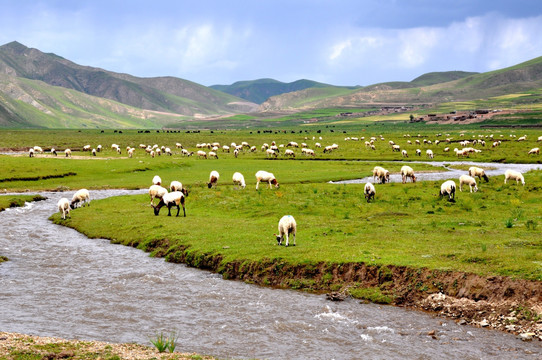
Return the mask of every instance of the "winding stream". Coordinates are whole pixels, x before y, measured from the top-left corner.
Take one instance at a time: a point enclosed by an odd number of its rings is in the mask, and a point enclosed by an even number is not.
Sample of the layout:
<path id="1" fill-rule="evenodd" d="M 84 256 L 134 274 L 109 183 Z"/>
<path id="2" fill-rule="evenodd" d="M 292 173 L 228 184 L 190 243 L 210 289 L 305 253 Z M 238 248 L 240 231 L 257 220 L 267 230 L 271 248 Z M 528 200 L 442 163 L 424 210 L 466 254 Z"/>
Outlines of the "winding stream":
<path id="1" fill-rule="evenodd" d="M 149 339 L 162 331 L 177 331 L 179 351 L 213 355 L 222 358 L 311 359 L 358 359 L 362 358 L 401 359 L 457 358 L 466 359 L 541 359 L 542 347 L 539 342 L 521 342 L 514 335 L 466 326 L 427 314 L 395 307 L 360 303 L 354 300 L 331 302 L 321 295 L 313 295 L 300 292 L 265 288 L 234 281 L 225 281 L 218 275 L 153 258 L 140 250 L 113 244 L 101 239 L 89 239 L 74 230 L 53 224 L 47 219 L 56 209 L 56 203 L 63 193 L 42 193 L 48 200 L 26 205 L 22 208 L 0 212 L 0 253 L 11 260 L 0 265 L 0 330 L 47 336 L 116 342 L 136 342 L 149 345 Z M 139 193 L 133 191 L 109 190 L 92 192 L 93 200 L 110 196 Z M 427 334 L 436 331 L 436 340 Z"/>

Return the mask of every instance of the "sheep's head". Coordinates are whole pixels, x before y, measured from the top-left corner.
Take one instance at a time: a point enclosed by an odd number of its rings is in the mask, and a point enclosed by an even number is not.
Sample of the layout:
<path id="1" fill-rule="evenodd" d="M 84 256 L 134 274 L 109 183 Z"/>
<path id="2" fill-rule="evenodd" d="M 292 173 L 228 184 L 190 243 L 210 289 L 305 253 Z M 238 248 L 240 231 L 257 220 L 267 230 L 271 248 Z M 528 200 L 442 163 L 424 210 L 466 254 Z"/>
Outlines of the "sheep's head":
<path id="1" fill-rule="evenodd" d="M 187 197 L 189 193 L 189 190 L 188 189 L 183 187 L 181 190 L 181 191 L 185 197 Z"/>
<path id="2" fill-rule="evenodd" d="M 212 183 L 210 182 L 208 183 L 207 184 L 208 188 L 210 189 L 212 187 Z"/>
<path id="3" fill-rule="evenodd" d="M 486 182 L 489 182 L 489 179 L 487 175 L 485 174 L 482 175 L 482 176 Z"/>
<path id="4" fill-rule="evenodd" d="M 417 179 L 415 175 L 412 175 L 412 182 L 415 183 Z"/>
<path id="5" fill-rule="evenodd" d="M 275 238 L 276 236 L 277 243 L 278 245 L 282 245 L 281 244 L 282 237 L 280 235 L 274 234 Z"/>

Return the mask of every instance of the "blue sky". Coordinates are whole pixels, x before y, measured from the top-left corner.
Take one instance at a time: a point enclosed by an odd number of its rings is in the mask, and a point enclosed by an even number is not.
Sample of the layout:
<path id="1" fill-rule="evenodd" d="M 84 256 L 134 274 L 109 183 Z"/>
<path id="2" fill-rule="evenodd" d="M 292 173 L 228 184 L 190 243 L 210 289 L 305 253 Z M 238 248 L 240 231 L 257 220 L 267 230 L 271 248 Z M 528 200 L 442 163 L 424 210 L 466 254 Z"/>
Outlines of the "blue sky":
<path id="1" fill-rule="evenodd" d="M 103 0 L 85 1 L 59 0 L 55 1 L 1 0 L 0 5 L 0 45 L 16 40 L 29 47 L 56 54 L 80 64 L 143 77 L 162 76 L 175 76 L 205 85 L 230 84 L 236 81 L 269 78 L 289 82 L 304 78 L 337 85 L 367 85 L 388 81 L 409 81 L 427 72 L 455 70 L 485 72 L 517 64 L 542 55 L 542 0 L 502 0 L 339 0 L 333 1 L 313 0 L 189 1 L 179 0 L 129 1 Z"/>

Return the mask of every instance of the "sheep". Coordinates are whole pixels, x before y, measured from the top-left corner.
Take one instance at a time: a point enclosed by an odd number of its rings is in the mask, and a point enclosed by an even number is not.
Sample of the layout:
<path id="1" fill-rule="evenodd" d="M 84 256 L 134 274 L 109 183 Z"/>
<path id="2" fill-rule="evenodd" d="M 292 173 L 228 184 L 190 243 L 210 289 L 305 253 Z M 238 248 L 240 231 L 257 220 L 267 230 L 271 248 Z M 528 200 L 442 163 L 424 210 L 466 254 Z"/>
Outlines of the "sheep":
<path id="1" fill-rule="evenodd" d="M 203 158 L 207 159 L 207 153 L 204 151 L 199 150 L 198 152 L 197 150 L 197 154 L 198 158 Z"/>
<path id="2" fill-rule="evenodd" d="M 135 151 L 135 148 L 131 148 L 128 152 L 129 159 L 130 158 L 132 158 Z"/>
<path id="3" fill-rule="evenodd" d="M 258 189 L 260 181 L 269 182 L 269 186 L 270 190 L 272 188 L 272 184 L 276 187 L 274 188 L 279 188 L 279 184 L 273 174 L 266 171 L 260 170 L 255 175 L 257 180 L 256 189 Z"/>
<path id="4" fill-rule="evenodd" d="M 542 136 L 540 136 L 537 138 L 537 142 L 538 142 L 542 141 Z"/>
<path id="5" fill-rule="evenodd" d="M 149 188 L 149 193 L 151 205 L 152 207 L 154 204 L 153 202 L 155 198 L 161 199 L 164 195 L 168 193 L 167 189 L 159 185 L 151 185 Z"/>
<path id="6" fill-rule="evenodd" d="M 408 155 L 407 150 L 402 150 L 402 157 L 407 157 L 408 159 Z"/>
<path id="7" fill-rule="evenodd" d="M 29 151 L 29 157 L 34 157 L 35 153 L 34 149 L 32 148 L 30 148 Z"/>
<path id="8" fill-rule="evenodd" d="M 222 151 L 224 152 L 228 152 L 229 154 L 230 150 L 230 147 L 226 145 L 223 145 L 222 147 Z"/>
<path id="9" fill-rule="evenodd" d="M 411 178 L 411 180 L 414 184 L 416 181 L 416 177 L 414 174 L 413 170 L 410 166 L 404 165 L 406 166 L 402 166 L 401 170 L 402 182 L 403 184 L 406 183 L 407 178 Z"/>
<path id="10" fill-rule="evenodd" d="M 434 155 L 431 149 L 427 149 L 429 150 L 426 150 L 426 154 L 428 158 L 433 159 Z"/>
<path id="11" fill-rule="evenodd" d="M 234 185 L 239 185 L 243 190 L 246 186 L 246 185 L 244 177 L 241 173 L 237 172 L 235 172 L 232 178 Z"/>
<path id="12" fill-rule="evenodd" d="M 291 156 L 292 158 L 296 156 L 295 155 L 294 151 L 290 149 L 286 149 L 284 153 L 285 158 L 287 156 Z"/>
<path id="13" fill-rule="evenodd" d="M 481 180 L 483 177 L 486 182 L 490 181 L 489 180 L 488 177 L 483 169 L 475 166 L 468 168 L 468 172 L 471 177 L 476 177 L 476 176 Z"/>
<path id="14" fill-rule="evenodd" d="M 170 148 L 168 147 L 166 147 L 164 151 L 165 154 L 171 156 L 172 156 L 172 152 Z"/>
<path id="15" fill-rule="evenodd" d="M 219 178 L 219 174 L 217 171 L 213 170 L 210 174 L 209 181 L 207 184 L 208 188 L 215 187 L 216 187 Z"/>
<path id="16" fill-rule="evenodd" d="M 416 149 L 416 154 L 417 156 L 421 156 L 421 149 Z"/>
<path id="17" fill-rule="evenodd" d="M 67 157 L 71 157 L 72 153 L 70 149 L 65 149 L 65 156 Z"/>
<path id="18" fill-rule="evenodd" d="M 278 153 L 274 151 L 276 150 L 271 149 L 267 149 L 266 152 L 266 157 L 268 157 L 272 156 L 276 158 L 278 155 Z"/>
<path id="19" fill-rule="evenodd" d="M 155 175 L 152 180 L 152 184 L 155 185 L 161 185 L 162 181 L 160 177 L 161 176 Z"/>
<path id="20" fill-rule="evenodd" d="M 541 150 L 537 147 L 533 148 L 528 152 L 528 155 L 534 154 L 539 155 L 540 151 Z"/>
<path id="21" fill-rule="evenodd" d="M 66 218 L 66 213 L 71 219 L 70 210 L 70 203 L 68 199 L 63 197 L 57 202 L 58 209 L 62 214 L 62 219 L 65 220 Z"/>
<path id="22" fill-rule="evenodd" d="M 454 181 L 453 180 L 449 180 L 444 182 L 441 186 L 440 192 L 439 195 L 441 199 L 444 195 L 448 195 L 449 199 L 451 202 L 455 201 L 455 197 L 456 185 Z"/>
<path id="23" fill-rule="evenodd" d="M 478 190 L 477 184 L 475 179 L 469 175 L 461 175 L 459 179 L 460 185 L 460 191 L 462 191 L 462 187 L 464 183 L 465 184 L 469 185 L 471 194 L 473 191 L 473 186 L 474 188 L 474 192 L 477 192 Z"/>
<path id="24" fill-rule="evenodd" d="M 389 179 L 390 175 L 389 171 L 379 166 L 376 166 L 373 170 L 373 180 L 374 182 L 378 176 L 379 181 L 383 184 L 387 181 L 389 182 Z"/>
<path id="25" fill-rule="evenodd" d="M 393 152 L 397 152 L 401 151 L 400 146 L 398 145 L 392 145 L 392 150 Z"/>
<path id="26" fill-rule="evenodd" d="M 507 170 L 506 169 L 504 183 L 506 184 L 508 179 L 515 180 L 517 184 L 518 184 L 520 180 L 523 186 L 525 185 L 525 181 L 523 176 L 520 172 L 513 170 L 509 170 L 511 169 Z"/>
<path id="27" fill-rule="evenodd" d="M 218 155 L 215 153 L 217 152 L 211 151 L 208 154 L 209 158 L 214 158 L 218 159 Z"/>
<path id="28" fill-rule="evenodd" d="M 102 148 L 102 145 L 98 145 L 96 148 L 97 152 L 101 152 Z"/>
<path id="29" fill-rule="evenodd" d="M 90 198 L 89 191 L 86 189 L 80 189 L 74 194 L 70 203 L 70 205 L 71 209 L 75 209 L 78 203 L 82 202 L 81 206 L 84 206 L 86 203 L 89 207 L 90 205 Z"/>
<path id="30" fill-rule="evenodd" d="M 373 184 L 369 182 L 367 182 L 364 187 L 364 194 L 367 202 L 370 202 L 371 198 L 374 200 L 376 191 L 375 192 L 375 188 Z"/>
<path id="31" fill-rule="evenodd" d="M 83 147 L 83 151 L 90 151 L 91 149 L 91 145 L 88 144 Z"/>
<path id="32" fill-rule="evenodd" d="M 275 237 L 279 246 L 282 245 L 282 242 L 286 236 L 285 246 L 288 247 L 289 245 L 289 234 L 293 235 L 293 246 L 297 245 L 295 240 L 296 236 L 296 230 L 297 226 L 294 217 L 290 215 L 285 215 L 279 220 L 278 227 L 279 234 L 274 234 Z"/>
<path id="33" fill-rule="evenodd" d="M 91 152 L 92 156 L 97 156 L 97 152 L 95 148 L 93 148 Z"/>
<path id="34" fill-rule="evenodd" d="M 54 148 L 51 149 L 51 154 L 54 154 L 52 155 L 57 156 L 58 155 L 56 149 Z"/>
<path id="35" fill-rule="evenodd" d="M 186 218 L 185 203 L 185 195 L 182 193 L 184 192 L 176 191 L 173 192 L 164 194 L 164 195 L 156 206 L 152 205 L 154 212 L 155 216 L 159 215 L 160 210 L 163 206 L 167 206 L 168 210 L 168 216 L 171 216 L 171 207 L 176 206 L 177 208 L 177 212 L 176 216 L 179 217 L 180 207 L 181 204 L 183 208 L 183 214 Z"/>
<path id="36" fill-rule="evenodd" d="M 34 151 L 38 153 L 43 153 L 43 149 L 39 146 L 34 146 Z"/>
<path id="37" fill-rule="evenodd" d="M 174 180 L 170 184 L 170 192 L 179 191 L 181 191 L 183 188 L 182 183 Z"/>

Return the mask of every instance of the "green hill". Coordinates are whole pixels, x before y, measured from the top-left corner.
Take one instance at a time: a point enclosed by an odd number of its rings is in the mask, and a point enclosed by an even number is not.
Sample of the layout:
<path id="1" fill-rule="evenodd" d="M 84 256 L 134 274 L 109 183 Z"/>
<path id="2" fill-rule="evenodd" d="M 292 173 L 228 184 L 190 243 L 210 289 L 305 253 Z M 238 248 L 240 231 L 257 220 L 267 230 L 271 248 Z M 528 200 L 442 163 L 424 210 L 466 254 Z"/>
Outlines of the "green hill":
<path id="1" fill-rule="evenodd" d="M 239 97 L 258 104 L 262 103 L 272 96 L 303 90 L 309 88 L 319 88 L 330 87 L 333 85 L 326 84 L 304 79 L 299 80 L 289 83 L 285 83 L 272 79 L 257 79 L 259 80 L 247 81 L 240 81 L 230 85 L 213 85 L 211 88 Z"/>

